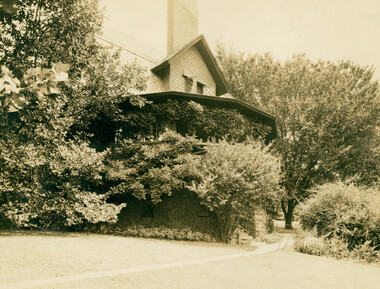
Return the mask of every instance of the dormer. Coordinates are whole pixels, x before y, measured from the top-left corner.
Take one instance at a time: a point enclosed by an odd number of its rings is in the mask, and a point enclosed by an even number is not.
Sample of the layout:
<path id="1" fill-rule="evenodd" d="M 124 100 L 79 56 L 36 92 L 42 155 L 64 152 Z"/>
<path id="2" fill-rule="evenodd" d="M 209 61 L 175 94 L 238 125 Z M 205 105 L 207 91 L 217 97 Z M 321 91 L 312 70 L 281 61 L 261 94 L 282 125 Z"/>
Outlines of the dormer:
<path id="1" fill-rule="evenodd" d="M 174 52 L 151 70 L 156 75 L 161 78 L 164 87 L 166 91 L 174 91 L 198 94 L 202 94 L 212 96 L 220 96 L 226 94 L 228 91 L 227 83 L 217 62 L 204 36 L 201 35 L 192 40 L 179 50 Z"/>

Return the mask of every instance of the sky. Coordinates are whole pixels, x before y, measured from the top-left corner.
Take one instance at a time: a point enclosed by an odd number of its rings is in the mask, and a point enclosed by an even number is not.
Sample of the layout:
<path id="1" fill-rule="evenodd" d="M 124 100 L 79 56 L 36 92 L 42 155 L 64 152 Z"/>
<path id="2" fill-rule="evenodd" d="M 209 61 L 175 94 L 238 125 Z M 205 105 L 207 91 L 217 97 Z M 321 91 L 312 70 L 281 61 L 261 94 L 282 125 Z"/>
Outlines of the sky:
<path id="1" fill-rule="evenodd" d="M 374 66 L 376 70 L 375 77 L 380 81 L 380 0 L 198 0 L 200 24 L 200 33 L 204 34 L 212 47 L 218 41 L 235 49 L 253 53 L 264 53 L 269 52 L 276 59 L 284 61 L 299 53 L 304 53 L 315 62 L 319 59 L 332 61 L 349 60 L 362 65 Z M 101 0 L 101 5 L 105 6 L 105 26 L 111 29 L 117 29 L 136 38 L 161 51 L 166 52 L 166 34 L 167 0 Z"/>

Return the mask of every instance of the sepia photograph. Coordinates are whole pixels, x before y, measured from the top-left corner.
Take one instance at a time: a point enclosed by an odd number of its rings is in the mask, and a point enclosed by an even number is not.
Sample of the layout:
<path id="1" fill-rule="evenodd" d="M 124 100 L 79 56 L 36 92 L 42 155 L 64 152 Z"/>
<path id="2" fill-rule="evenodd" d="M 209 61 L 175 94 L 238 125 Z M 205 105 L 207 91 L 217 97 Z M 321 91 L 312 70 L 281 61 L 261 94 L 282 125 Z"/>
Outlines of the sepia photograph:
<path id="1" fill-rule="evenodd" d="M 380 2 L 376 0 L 13 0 L 0 0 L 0 289 L 40 288 L 47 289 L 89 288 L 94 289 L 253 289 L 380 289 Z"/>

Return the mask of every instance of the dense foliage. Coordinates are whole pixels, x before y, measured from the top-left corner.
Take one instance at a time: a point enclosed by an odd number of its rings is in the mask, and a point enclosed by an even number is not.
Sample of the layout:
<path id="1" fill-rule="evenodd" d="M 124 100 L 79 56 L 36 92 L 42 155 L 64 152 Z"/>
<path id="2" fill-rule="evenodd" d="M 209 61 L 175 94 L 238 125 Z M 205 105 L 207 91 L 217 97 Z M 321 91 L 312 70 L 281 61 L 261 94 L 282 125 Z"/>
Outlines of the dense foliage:
<path id="1" fill-rule="evenodd" d="M 344 179 L 356 176 L 356 182 L 364 184 L 372 184 L 378 181 L 380 168 L 380 137 L 379 133 L 380 109 L 379 83 L 373 79 L 374 69 L 357 65 L 349 61 L 343 61 L 336 63 L 325 61 L 312 62 L 302 55 L 298 55 L 283 63 L 277 62 L 269 55 L 253 55 L 235 52 L 219 47 L 218 56 L 234 96 L 263 109 L 276 116 L 278 124 L 278 137 L 272 146 L 282 159 L 282 176 L 281 183 L 286 192 L 282 205 L 286 220 L 286 227 L 291 228 L 292 216 L 295 205 L 308 197 L 308 192 L 313 186 L 339 178 Z"/>
<path id="2" fill-rule="evenodd" d="M 134 227 L 125 228 L 122 230 L 117 230 L 111 233 L 121 234 L 119 235 L 127 236 L 147 238 L 154 238 L 171 240 L 192 241 L 200 241 L 207 242 L 216 241 L 213 237 L 208 234 L 193 231 L 189 228 L 174 229 L 172 228 L 158 227 L 148 228 L 141 226 L 132 226 Z"/>
<path id="3" fill-rule="evenodd" d="M 95 34 L 100 32 L 103 18 L 102 13 L 98 8 L 98 0 L 67 0 L 61 1 L 53 0 L 26 0 L 24 1 L 15 1 L 17 9 L 9 13 L 3 6 L 0 10 L 0 51 L 2 52 L 0 64 L 6 66 L 15 73 L 16 77 L 21 78 L 27 69 L 37 67 L 51 67 L 52 64 L 60 61 L 66 63 L 71 63 L 73 71 L 79 71 L 87 64 L 86 56 L 96 51 Z"/>
<path id="4" fill-rule="evenodd" d="M 160 202 L 163 195 L 168 195 L 199 179 L 192 153 L 203 150 L 195 139 L 170 133 L 163 135 L 159 143 L 138 143 L 119 139 L 123 136 L 139 140 L 163 132 L 157 130 L 157 125 L 161 128 L 171 121 L 178 121 L 179 126 L 183 125 L 183 132 L 205 139 L 211 137 L 243 140 L 247 137 L 264 137 L 269 129 L 233 110 L 206 108 L 193 102 L 174 102 L 151 104 L 141 110 L 146 101 L 133 93 L 144 88 L 145 72 L 136 64 L 122 66 L 118 51 L 108 49 L 96 40 L 95 34 L 100 32 L 102 15 L 97 6 L 97 1 L 82 0 L 44 1 L 30 0 L 3 4 L 0 12 L 1 46 L 0 64 L 4 65 L 1 74 L 1 123 L 0 162 L 2 169 L 0 179 L 0 189 L 1 215 L 17 226 L 56 229 L 83 225 L 88 223 L 115 222 L 123 204 L 117 206 L 106 202 L 111 195 L 128 194 L 138 199 L 148 199 L 154 204 Z M 118 141 L 110 148 L 115 141 L 115 135 Z"/>
<path id="5" fill-rule="evenodd" d="M 260 143 L 250 141 L 246 143 L 229 143 L 225 140 L 217 142 L 208 142 L 203 146 L 192 137 L 183 137 L 173 132 L 167 132 L 160 137 L 160 142 L 139 143 L 123 140 L 119 141 L 107 154 L 107 170 L 106 179 L 110 187 L 109 194 L 127 194 L 139 199 L 148 200 L 153 205 L 159 204 L 163 198 L 186 188 L 196 193 L 201 203 L 217 215 L 220 238 L 224 241 L 229 241 L 238 225 L 254 228 L 254 218 L 256 207 L 273 208 L 279 198 L 279 165 L 278 160 L 268 152 L 268 148 L 264 148 Z"/>
<path id="6" fill-rule="evenodd" d="M 4 65 L 0 75 L 0 99 L 1 103 L 0 136 L 0 191 L 1 219 L 10 220 L 16 226 L 54 229 L 77 226 L 88 223 L 115 222 L 122 207 L 107 203 L 107 195 L 99 194 L 103 179 L 103 167 L 104 153 L 100 153 L 91 147 L 90 142 L 91 124 L 103 116 L 117 117 L 119 110 L 117 104 L 127 100 L 136 105 L 144 104 L 142 99 L 133 95 L 132 92 L 144 88 L 144 71 L 136 65 L 126 66 L 121 65 L 118 52 L 112 51 L 97 43 L 94 35 L 100 31 L 102 17 L 97 5 L 97 1 L 77 0 L 59 1 L 31 1 L 14 2 L 11 6 L 3 4 L 0 13 L 0 63 Z"/>
<path id="7" fill-rule="evenodd" d="M 105 148 L 99 140 L 105 138 L 105 143 L 110 142 L 109 135 L 98 134 L 97 125 L 105 121 L 120 119 L 120 109 L 118 105 L 122 102 L 128 101 L 134 105 L 144 105 L 144 100 L 133 93 L 137 91 L 144 89 L 146 77 L 143 69 L 136 64 L 124 65 L 120 62 L 119 52 L 104 45 L 95 36 L 101 33 L 101 29 L 103 16 L 96 0 L 68 0 L 62 1 L 30 0 L 16 2 L 13 13 L 8 13 L 9 9 L 0 9 L 0 65 L 6 66 L 20 80 L 25 77 L 31 68 L 50 68 L 56 63 L 64 63 L 68 65 L 70 78 L 64 83 L 57 85 L 65 98 L 66 105 L 65 110 L 75 121 L 70 130 L 70 134 L 79 134 L 86 133 L 92 135 L 92 141 L 98 145 L 100 150 Z M 27 100 L 29 95 L 23 95 Z"/>
<path id="8" fill-rule="evenodd" d="M 230 144 L 225 139 L 219 142 L 207 144 L 206 154 L 200 159 L 193 159 L 195 168 L 194 172 L 198 175 L 198 179 L 192 182 L 188 188 L 197 193 L 202 203 L 217 215 L 220 236 L 223 241 L 228 242 L 231 238 L 238 225 L 243 225 L 249 229 L 254 226 L 254 218 L 256 207 L 273 208 L 279 199 L 279 164 L 278 159 L 273 156 L 268 152 L 268 148 L 263 147 L 260 143 L 253 142 Z"/>
<path id="9" fill-rule="evenodd" d="M 116 222 L 116 217 L 122 207 L 105 203 L 105 196 L 96 194 L 94 190 L 101 182 L 102 163 L 104 154 L 98 153 L 89 147 L 89 143 L 80 139 L 66 139 L 67 133 L 74 120 L 65 114 L 65 98 L 59 95 L 56 87 L 58 80 L 63 80 L 67 77 L 67 73 L 59 67 L 65 65 L 55 65 L 53 70 L 45 69 L 35 69 L 29 70 L 22 82 L 13 77 L 8 70 L 3 69 L 3 76 L 0 80 L 3 85 L 3 112 L 7 113 L 10 106 L 21 109 L 18 115 L 20 121 L 2 121 L 1 133 L 3 137 L 0 142 L 0 165 L 2 169 L 0 173 L 0 214 L 18 227 L 32 227 L 50 229 L 76 226 L 83 223 Z"/>
<path id="10" fill-rule="evenodd" d="M 299 252 L 312 255 L 332 257 L 338 259 L 352 259 L 365 262 L 372 263 L 380 262 L 380 252 L 372 246 L 370 241 L 368 241 L 363 244 L 357 245 L 353 248 L 349 248 L 349 244 L 339 237 L 335 235 L 329 238 L 320 237 L 316 236 L 313 232 L 307 231 L 302 231 L 297 233 L 294 244 L 294 249 Z"/>
<path id="11" fill-rule="evenodd" d="M 163 193 L 170 196 L 175 191 L 184 187 L 185 182 L 190 182 L 193 178 L 193 174 L 184 170 L 188 168 L 188 163 L 191 158 L 191 153 L 195 150 L 199 150 L 198 143 L 194 138 L 185 138 L 173 132 L 167 132 L 160 137 L 160 141 L 154 142 L 138 143 L 126 140 L 121 140 L 114 145 L 107 153 L 106 160 L 106 179 L 110 185 L 110 189 L 109 194 L 127 194 L 139 199 L 148 199 L 154 204 L 160 203 Z"/>
<path id="12" fill-rule="evenodd" d="M 205 140 L 212 138 L 220 139 L 227 137 L 232 140 L 243 141 L 248 137 L 253 138 L 264 138 L 271 129 L 261 124 L 255 119 L 245 116 L 235 109 L 217 108 L 207 107 L 191 101 L 180 101 L 170 100 L 167 102 L 146 104 L 143 108 L 129 107 L 125 108 L 126 113 L 123 119 L 123 132 L 124 137 L 133 138 L 146 138 L 157 137 L 165 128 L 170 123 L 175 122 L 177 131 L 180 131 L 182 134 L 193 135 L 200 139 Z"/>
<path id="13" fill-rule="evenodd" d="M 372 188 L 359 187 L 338 182 L 339 183 L 327 184 L 317 188 L 316 192 L 306 203 L 301 206 L 300 215 L 300 221 L 303 228 L 309 230 L 315 228 L 318 236 L 324 236 L 327 238 L 334 236 L 341 238 L 347 245 L 350 250 L 361 245 L 367 244 L 376 250 L 380 250 L 380 192 Z"/>

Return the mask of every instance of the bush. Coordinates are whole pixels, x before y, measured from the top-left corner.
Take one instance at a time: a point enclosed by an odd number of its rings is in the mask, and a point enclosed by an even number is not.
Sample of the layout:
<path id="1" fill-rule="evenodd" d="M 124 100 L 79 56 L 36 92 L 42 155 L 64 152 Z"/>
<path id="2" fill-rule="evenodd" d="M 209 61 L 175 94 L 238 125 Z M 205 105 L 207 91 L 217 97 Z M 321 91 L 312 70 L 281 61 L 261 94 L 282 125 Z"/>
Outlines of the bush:
<path id="1" fill-rule="evenodd" d="M 298 234 L 295 239 L 294 245 L 294 249 L 299 252 L 307 254 L 320 256 L 325 255 L 326 245 L 322 238 L 315 237 L 314 235 L 303 232 L 302 234 Z"/>
<path id="2" fill-rule="evenodd" d="M 353 251 L 352 252 L 352 257 L 358 260 L 363 260 L 370 263 L 380 262 L 380 252 L 375 250 L 375 248 L 371 245 L 371 241 L 367 241 L 367 242 L 361 245 L 355 247 Z"/>
<path id="3" fill-rule="evenodd" d="M 171 196 L 174 192 L 183 188 L 184 183 L 192 180 L 192 174 L 186 171 L 188 159 L 193 151 L 198 147 L 198 141 L 191 137 L 184 137 L 172 131 L 168 131 L 160 136 L 160 142 L 137 143 L 129 140 L 120 140 L 108 151 L 105 158 L 106 174 L 105 179 L 111 186 L 109 191 L 111 195 L 120 195 L 127 194 L 141 200 L 149 199 L 155 205 L 162 201 L 162 197 L 166 195 Z"/>
<path id="4" fill-rule="evenodd" d="M 300 222 L 303 228 L 309 230 L 316 228 L 317 237 L 324 236 L 331 238 L 336 236 L 348 245 L 348 249 L 351 251 L 366 244 L 376 250 L 380 250 L 380 192 L 374 188 L 362 187 L 357 187 L 352 184 L 348 185 L 341 182 L 330 184 L 326 184 L 317 188 L 315 195 L 302 205 L 300 212 Z"/>
<path id="5" fill-rule="evenodd" d="M 17 143 L 0 140 L 0 165 L 2 169 L 0 173 L 0 221 L 4 219 L 3 223 L 7 223 L 19 228 L 52 229 L 66 229 L 76 226 L 102 222 L 115 223 L 118 215 L 125 204 L 117 205 L 107 203 L 107 195 L 96 193 L 97 187 L 103 184 L 102 176 L 104 153 L 97 152 L 86 142 L 70 140 L 60 142 L 49 147 L 31 142 L 25 143 Z"/>
<path id="6" fill-rule="evenodd" d="M 119 235 L 136 237 L 149 238 L 154 238 L 171 240 L 194 241 L 214 242 L 216 240 L 209 235 L 210 234 L 206 234 L 199 232 L 193 232 L 190 228 L 176 229 L 161 227 L 151 227 L 151 228 L 140 226 L 135 226 L 131 227 L 126 227 L 126 228 L 107 231 L 107 232 L 111 232 L 115 233 Z"/>
<path id="7" fill-rule="evenodd" d="M 276 233 L 271 233 L 269 234 L 263 234 L 258 237 L 259 238 L 254 239 L 259 242 L 264 242 L 268 244 L 274 244 L 280 242 L 283 237 L 280 235 Z"/>
<path id="8" fill-rule="evenodd" d="M 370 241 L 367 242 L 361 245 L 359 245 L 350 250 L 348 244 L 341 238 L 335 235 L 331 238 L 317 237 L 309 231 L 303 231 L 297 235 L 294 244 L 294 249 L 299 252 L 312 255 L 321 256 L 333 257 L 339 259 L 355 259 L 359 261 L 364 261 L 370 263 L 380 262 L 380 255 L 378 251 L 376 251 L 374 247 L 370 246 Z"/>
<path id="9" fill-rule="evenodd" d="M 248 141 L 245 143 L 230 143 L 225 140 L 217 142 L 208 142 L 206 149 L 207 153 L 200 159 L 193 159 L 193 167 L 198 174 L 198 176 L 188 188 L 196 193 L 201 200 L 201 203 L 216 214 L 217 218 L 220 237 L 223 242 L 229 242 L 231 239 L 236 228 L 240 225 L 247 228 L 249 232 L 254 225 L 254 218 L 258 207 L 271 207 L 275 206 L 279 199 L 279 183 L 280 177 L 278 159 L 271 154 L 268 147 L 264 147 L 260 142 Z"/>

